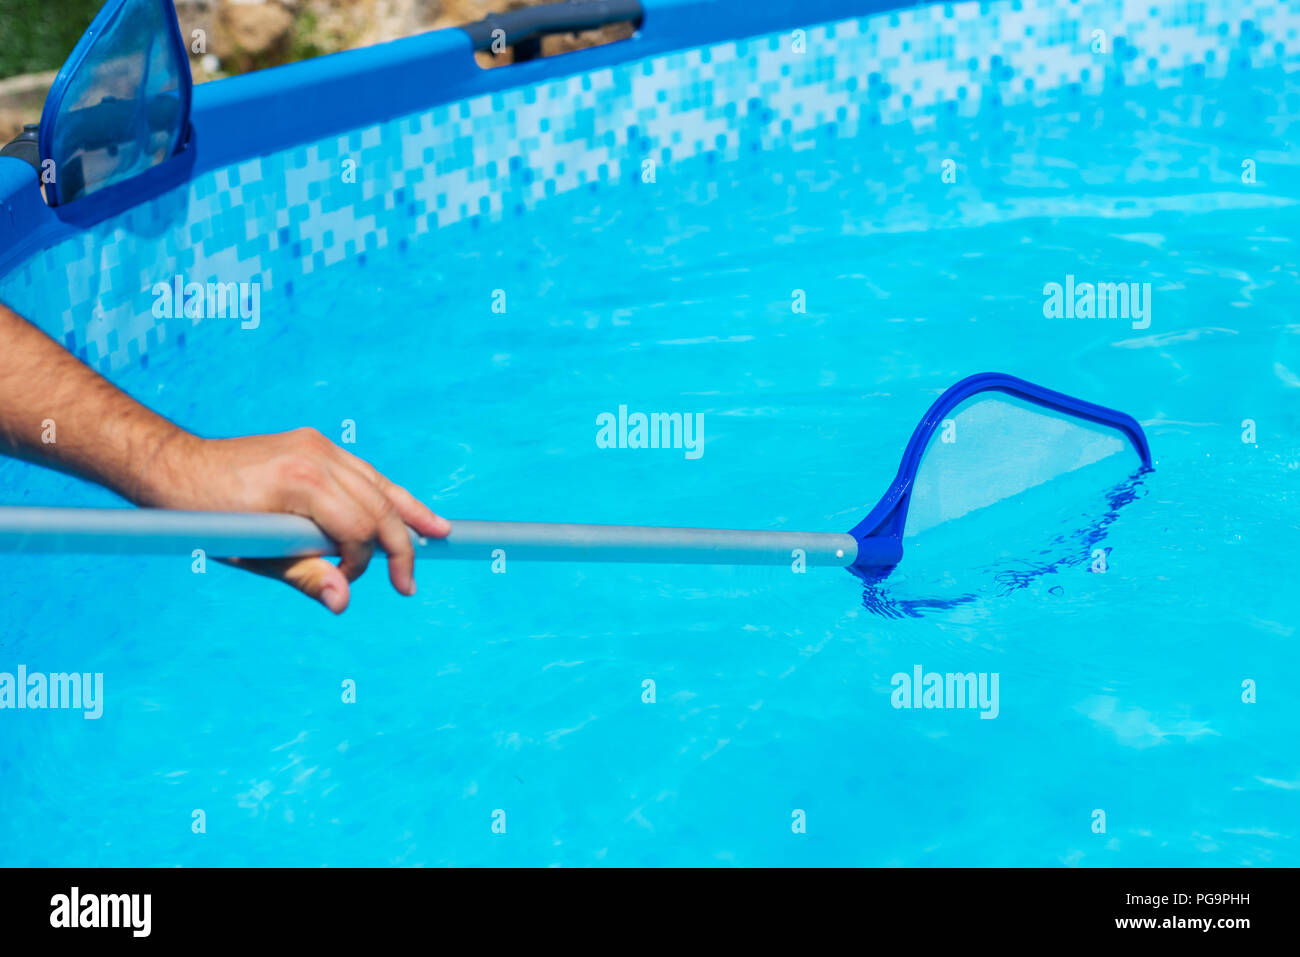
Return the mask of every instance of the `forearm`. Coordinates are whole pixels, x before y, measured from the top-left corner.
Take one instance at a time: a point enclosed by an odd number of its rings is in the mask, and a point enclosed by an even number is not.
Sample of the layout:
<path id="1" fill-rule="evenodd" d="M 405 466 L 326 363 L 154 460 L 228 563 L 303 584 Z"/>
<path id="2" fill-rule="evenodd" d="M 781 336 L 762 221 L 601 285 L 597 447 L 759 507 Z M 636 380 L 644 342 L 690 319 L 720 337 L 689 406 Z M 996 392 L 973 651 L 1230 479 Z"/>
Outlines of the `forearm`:
<path id="1" fill-rule="evenodd" d="M 197 441 L 185 431 L 142 405 L 77 359 L 43 332 L 0 304 L 0 452 L 82 476 L 110 488 L 134 503 L 145 505 L 161 504 L 160 456 L 174 447 Z"/>
<path id="2" fill-rule="evenodd" d="M 414 594 L 412 529 L 426 538 L 447 536 L 450 525 L 371 466 L 311 429 L 225 439 L 199 439 L 143 406 L 72 356 L 50 337 L 0 305 L 0 452 L 70 472 L 107 486 L 138 505 L 166 508 L 243 512 L 291 512 L 311 518 L 338 544 L 341 561 L 337 567 L 319 558 L 283 558 L 239 563 L 257 572 L 282 579 L 338 613 L 348 605 L 349 581 L 364 572 L 377 542 L 387 554 L 391 582 L 402 594 Z"/>

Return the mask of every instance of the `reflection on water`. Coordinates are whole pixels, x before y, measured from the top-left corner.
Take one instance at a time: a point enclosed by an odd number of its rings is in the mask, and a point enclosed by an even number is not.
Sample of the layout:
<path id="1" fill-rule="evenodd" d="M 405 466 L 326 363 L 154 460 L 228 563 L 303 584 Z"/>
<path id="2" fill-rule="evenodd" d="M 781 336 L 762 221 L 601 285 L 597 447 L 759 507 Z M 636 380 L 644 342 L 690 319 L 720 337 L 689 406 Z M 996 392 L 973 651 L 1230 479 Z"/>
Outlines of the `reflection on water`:
<path id="1" fill-rule="evenodd" d="M 1108 561 L 1111 548 L 1103 545 L 1109 528 L 1119 517 L 1121 508 L 1144 496 L 1143 481 L 1150 469 L 1142 469 L 1104 493 L 1105 510 L 1086 524 L 1075 523 L 1053 535 L 1046 546 L 1019 558 L 1003 555 L 993 562 L 959 568 L 950 565 L 941 575 L 930 579 L 919 579 L 913 574 L 901 579 L 894 570 L 850 569 L 864 581 L 863 606 L 874 614 L 888 619 L 916 618 L 966 605 L 986 597 L 1004 598 L 1031 585 L 1043 577 L 1099 560 L 1095 553 L 1100 549 Z M 918 587 L 933 594 L 907 594 Z M 970 554 L 968 549 L 958 549 L 957 554 Z"/>

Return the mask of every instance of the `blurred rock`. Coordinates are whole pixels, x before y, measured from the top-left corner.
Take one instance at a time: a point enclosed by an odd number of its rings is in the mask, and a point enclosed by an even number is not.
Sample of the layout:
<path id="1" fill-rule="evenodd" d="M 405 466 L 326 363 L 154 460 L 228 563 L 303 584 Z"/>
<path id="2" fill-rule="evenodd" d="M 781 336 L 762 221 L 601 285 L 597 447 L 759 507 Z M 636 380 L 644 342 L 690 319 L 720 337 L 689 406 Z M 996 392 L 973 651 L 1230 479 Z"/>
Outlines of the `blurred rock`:
<path id="1" fill-rule="evenodd" d="M 366 46 L 431 30 L 447 6 L 446 0 L 370 0 L 363 5 L 371 7 L 368 23 L 355 45 Z"/>
<path id="2" fill-rule="evenodd" d="M 293 14 L 277 0 L 227 0 L 220 7 L 216 20 L 219 28 L 215 37 L 209 37 L 209 50 L 229 69 L 233 67 L 240 71 L 273 65 L 283 62 L 288 58 L 295 19 Z"/>
<path id="3" fill-rule="evenodd" d="M 35 123 L 39 121 L 44 101 L 58 71 L 50 71 L 41 73 L 24 75 L 0 80 L 0 145 L 6 144 L 18 134 L 25 123 Z"/>

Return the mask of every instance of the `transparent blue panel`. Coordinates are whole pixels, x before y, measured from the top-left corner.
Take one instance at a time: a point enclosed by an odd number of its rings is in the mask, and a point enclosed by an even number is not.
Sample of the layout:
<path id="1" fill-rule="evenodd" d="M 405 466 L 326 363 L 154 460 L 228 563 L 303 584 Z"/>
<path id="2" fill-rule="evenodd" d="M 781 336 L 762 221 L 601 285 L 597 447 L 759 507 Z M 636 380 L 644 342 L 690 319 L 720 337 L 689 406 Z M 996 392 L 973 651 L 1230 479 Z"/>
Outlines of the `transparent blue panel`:
<path id="1" fill-rule="evenodd" d="M 188 125 L 191 74 L 170 0 L 109 0 L 63 67 L 47 101 L 41 125 L 42 159 L 54 161 L 53 199 L 62 204 L 133 177 L 166 160 L 183 147 Z"/>
<path id="2" fill-rule="evenodd" d="M 911 536 L 995 504 L 1016 502 L 1028 492 L 1085 471 L 1091 478 L 1090 486 L 1096 496 L 1140 470 L 1141 460 L 1130 439 L 1119 430 L 1016 399 L 1003 393 L 985 392 L 972 397 L 954 408 L 931 440 L 914 480 L 904 535 Z"/>

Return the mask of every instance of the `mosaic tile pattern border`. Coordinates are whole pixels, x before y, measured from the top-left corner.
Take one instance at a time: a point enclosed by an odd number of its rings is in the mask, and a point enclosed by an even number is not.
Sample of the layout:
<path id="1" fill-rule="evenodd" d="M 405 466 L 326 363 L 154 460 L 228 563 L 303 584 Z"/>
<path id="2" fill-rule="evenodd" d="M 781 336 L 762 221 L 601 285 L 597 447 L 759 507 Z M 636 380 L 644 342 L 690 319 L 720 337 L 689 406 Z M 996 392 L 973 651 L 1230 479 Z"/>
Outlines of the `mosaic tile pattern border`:
<path id="1" fill-rule="evenodd" d="M 1093 95 L 1116 83 L 1174 85 L 1193 77 L 1220 78 L 1231 69 L 1300 68 L 1300 0 L 1004 0 L 992 3 L 934 4 L 664 55 L 465 100 L 203 174 L 188 184 L 35 255 L 0 280 L 0 296 L 103 372 L 121 369 L 182 338 L 201 319 L 155 317 L 153 287 L 180 274 L 196 282 L 257 282 L 270 291 L 364 254 L 470 218 L 530 210 L 556 194 L 637 176 L 646 157 L 665 162 L 715 152 L 724 155 L 827 135 L 850 136 L 864 125 L 908 123 L 923 129 L 946 116 L 974 114 L 992 105 L 1030 103 L 1067 90 Z"/>

